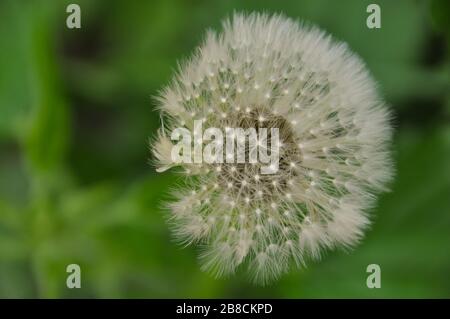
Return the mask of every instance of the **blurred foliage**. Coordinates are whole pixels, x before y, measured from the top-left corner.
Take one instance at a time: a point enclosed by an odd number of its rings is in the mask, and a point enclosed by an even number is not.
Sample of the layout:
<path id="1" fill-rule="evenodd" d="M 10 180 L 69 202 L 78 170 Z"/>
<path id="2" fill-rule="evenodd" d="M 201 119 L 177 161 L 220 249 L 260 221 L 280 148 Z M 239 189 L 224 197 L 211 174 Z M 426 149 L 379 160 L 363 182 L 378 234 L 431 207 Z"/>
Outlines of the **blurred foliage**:
<path id="1" fill-rule="evenodd" d="M 82 30 L 70 30 L 65 27 L 66 6 L 73 1 L 24 1 L 2 0 L 0 8 L 0 297 L 191 297 L 450 297 L 450 252 L 450 103 L 449 6 L 446 0 L 352 1 L 275 1 L 200 0 L 178 1 L 76 1 L 82 7 Z M 183 249 L 172 242 L 164 220 L 161 203 L 176 177 L 167 173 L 157 176 L 148 164 L 148 140 L 155 132 L 160 122 L 151 98 L 168 81 L 177 61 L 187 56 L 199 42 L 207 28 L 220 28 L 220 20 L 236 10 L 278 12 L 315 23 L 350 45 L 366 61 L 395 115 L 396 134 L 393 148 L 397 169 L 397 177 L 390 193 L 383 195 L 373 212 L 374 224 L 365 241 L 353 253 L 334 252 L 304 270 L 294 270 L 269 287 L 252 287 L 241 273 L 232 278 L 216 280 L 198 269 L 195 247 Z M 366 26 L 366 6 L 373 1 L 381 5 L 382 29 L 370 31 Z M 82 270 L 82 289 L 66 289 L 66 265 L 78 263 Z M 366 288 L 366 266 L 373 262 L 382 267 L 382 289 Z"/>

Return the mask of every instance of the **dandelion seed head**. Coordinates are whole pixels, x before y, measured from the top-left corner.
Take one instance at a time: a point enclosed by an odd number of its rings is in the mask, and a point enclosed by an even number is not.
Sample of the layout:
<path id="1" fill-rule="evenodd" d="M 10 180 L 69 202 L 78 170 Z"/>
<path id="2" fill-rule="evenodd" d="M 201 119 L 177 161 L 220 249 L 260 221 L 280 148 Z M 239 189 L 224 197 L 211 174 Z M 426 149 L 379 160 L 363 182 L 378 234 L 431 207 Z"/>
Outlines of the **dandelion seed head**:
<path id="1" fill-rule="evenodd" d="M 384 190 L 392 175 L 389 147 L 391 136 L 388 111 L 376 89 L 376 85 L 362 61 L 344 43 L 336 41 L 318 28 L 302 24 L 281 15 L 249 14 L 237 14 L 224 22 L 222 33 L 208 32 L 203 43 L 190 60 L 181 65 L 171 84 L 161 91 L 158 102 L 166 124 L 152 145 L 158 173 L 176 166 L 183 166 L 188 183 L 174 192 L 174 200 L 167 204 L 174 235 L 185 243 L 201 243 L 204 248 L 201 254 L 202 268 L 218 276 L 228 275 L 245 266 L 256 283 L 267 284 L 288 270 L 292 262 L 301 267 L 309 259 L 318 259 L 326 249 L 354 247 L 362 238 L 370 223 L 367 211 L 374 203 L 375 194 Z M 182 127 L 192 128 L 194 120 L 202 119 L 212 127 L 226 128 L 278 128 L 280 138 L 279 169 L 272 174 L 260 174 L 262 163 L 236 163 L 204 164 L 201 170 L 193 164 L 173 163 L 170 156 L 172 143 L 168 136 L 171 128 Z"/>

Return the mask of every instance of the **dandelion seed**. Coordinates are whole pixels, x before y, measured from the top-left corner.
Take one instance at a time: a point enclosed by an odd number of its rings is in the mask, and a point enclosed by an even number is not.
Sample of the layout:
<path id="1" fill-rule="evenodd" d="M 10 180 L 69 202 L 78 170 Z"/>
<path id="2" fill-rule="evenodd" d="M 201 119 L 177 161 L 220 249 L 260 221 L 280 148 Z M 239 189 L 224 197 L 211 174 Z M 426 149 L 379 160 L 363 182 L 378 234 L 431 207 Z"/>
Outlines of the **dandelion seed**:
<path id="1" fill-rule="evenodd" d="M 390 116 L 364 63 L 343 44 L 334 40 L 324 32 L 313 26 L 305 26 L 281 15 L 235 14 L 233 18 L 224 22 L 222 34 L 209 33 L 203 45 L 188 63 L 182 66 L 171 84 L 161 92 L 158 106 L 169 122 L 161 132 L 152 146 L 158 172 L 162 172 L 173 167 L 182 166 L 189 184 L 175 191 L 173 201 L 167 205 L 171 211 L 174 235 L 185 243 L 201 242 L 205 250 L 201 256 L 202 268 L 219 276 L 231 274 L 244 265 L 248 265 L 248 270 L 256 283 L 267 284 L 288 270 L 292 260 L 301 267 L 308 259 L 318 259 L 324 250 L 339 247 L 351 248 L 360 241 L 369 223 L 367 211 L 373 204 L 375 194 L 384 190 L 392 175 L 389 145 L 391 138 Z M 190 127 L 197 114 L 213 127 L 278 128 L 280 133 L 279 170 L 273 174 L 259 175 L 261 163 L 235 163 L 205 164 L 208 173 L 189 164 L 171 162 L 171 136 L 168 127 Z"/>

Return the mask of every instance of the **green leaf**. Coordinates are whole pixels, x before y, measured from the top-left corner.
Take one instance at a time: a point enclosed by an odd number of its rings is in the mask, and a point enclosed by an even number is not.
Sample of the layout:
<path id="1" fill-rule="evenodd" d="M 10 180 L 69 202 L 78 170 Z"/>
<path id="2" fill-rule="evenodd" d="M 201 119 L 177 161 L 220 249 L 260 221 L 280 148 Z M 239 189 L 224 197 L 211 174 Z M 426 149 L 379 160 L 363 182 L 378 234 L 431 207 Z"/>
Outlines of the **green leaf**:
<path id="1" fill-rule="evenodd" d="M 25 80 L 29 77 L 27 49 L 25 38 L 28 26 L 28 22 L 20 13 L 21 9 L 17 2 L 9 1 L 0 2 L 0 105 L 0 139 L 17 137 L 26 114 L 30 107 L 30 90 L 29 83 Z"/>
<path id="2" fill-rule="evenodd" d="M 29 45 L 31 65 L 32 107 L 29 119 L 29 124 L 24 139 L 25 151 L 28 162 L 35 173 L 47 173 L 54 169 L 59 167 L 66 153 L 69 129 L 69 116 L 67 103 L 62 93 L 56 60 L 52 26 L 50 17 L 47 10 L 38 10 L 36 5 L 23 8 L 27 18 L 31 21 L 29 31 Z"/>
<path id="3" fill-rule="evenodd" d="M 450 21 L 449 17 L 450 7 L 450 2 L 446 0 L 431 0 L 431 13 L 434 23 L 436 27 L 447 35 L 447 39 L 450 43 Z"/>

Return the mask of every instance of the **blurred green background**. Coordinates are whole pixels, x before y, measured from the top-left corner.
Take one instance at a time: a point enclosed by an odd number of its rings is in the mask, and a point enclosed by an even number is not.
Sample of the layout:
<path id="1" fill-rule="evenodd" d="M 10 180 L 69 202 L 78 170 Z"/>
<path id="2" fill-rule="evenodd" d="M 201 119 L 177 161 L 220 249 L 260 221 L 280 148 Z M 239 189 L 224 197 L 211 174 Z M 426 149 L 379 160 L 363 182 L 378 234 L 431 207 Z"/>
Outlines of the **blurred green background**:
<path id="1" fill-rule="evenodd" d="M 450 6 L 447 0 L 347 1 L 269 1 L 205 0 L 175 1 L 30 1 L 0 0 L 0 298 L 35 297 L 159 298 L 172 297 L 284 297 L 293 298 L 450 297 Z M 241 272 L 233 278 L 217 280 L 199 270 L 195 246 L 184 249 L 172 242 L 160 204 L 177 178 L 169 173 L 157 174 L 149 164 L 148 140 L 154 135 L 160 122 L 152 98 L 169 80 L 178 60 L 187 57 L 201 40 L 206 28 L 220 28 L 220 21 L 235 10 L 280 12 L 297 19 L 309 20 L 345 42 L 366 61 L 395 115 L 395 135 L 393 148 L 397 171 L 391 192 L 380 197 L 377 207 L 372 211 L 375 223 L 362 244 L 351 253 L 331 252 L 321 262 L 311 263 L 307 269 L 294 270 L 269 287 L 252 286 Z M 370 2 L 381 5 L 382 29 L 369 30 L 366 26 L 366 7 Z M 70 30 L 66 27 L 66 5 L 77 2 L 82 10 L 82 28 Z M 72 263 L 80 264 L 82 273 L 81 289 L 66 289 L 66 266 Z M 366 266 L 373 263 L 380 264 L 382 272 L 382 289 L 366 288 Z"/>

